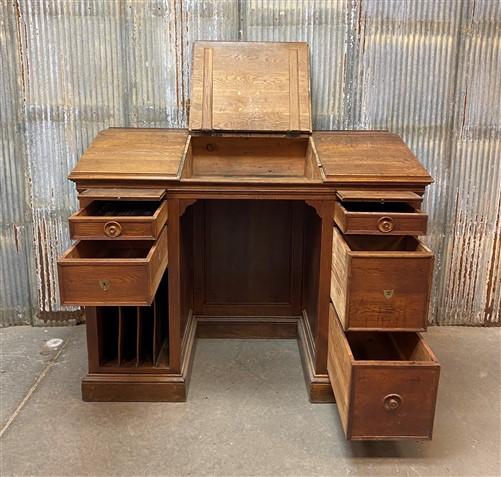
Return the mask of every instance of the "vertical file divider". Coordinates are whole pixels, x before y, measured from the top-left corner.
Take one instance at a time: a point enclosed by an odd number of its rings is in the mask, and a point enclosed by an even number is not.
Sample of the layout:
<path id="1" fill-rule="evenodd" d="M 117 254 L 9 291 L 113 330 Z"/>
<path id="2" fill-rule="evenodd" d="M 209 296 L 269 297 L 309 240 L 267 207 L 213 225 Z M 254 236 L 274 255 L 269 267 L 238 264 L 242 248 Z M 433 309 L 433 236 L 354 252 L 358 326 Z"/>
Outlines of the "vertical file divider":
<path id="1" fill-rule="evenodd" d="M 157 304 L 157 295 L 155 295 L 153 303 L 153 324 L 152 347 L 152 363 L 154 367 L 157 367 L 158 351 L 157 343 L 158 337 L 157 338 L 158 331 L 158 327 Z"/>
<path id="2" fill-rule="evenodd" d="M 137 306 L 139 307 L 136 307 L 136 366 L 137 368 L 140 364 L 141 354 L 141 340 L 142 324 L 142 320 L 141 307 Z"/>
<path id="3" fill-rule="evenodd" d="M 122 307 L 118 307 L 118 338 L 117 345 L 118 343 L 117 350 L 117 363 L 119 367 L 122 363 L 123 353 L 124 337 Z"/>

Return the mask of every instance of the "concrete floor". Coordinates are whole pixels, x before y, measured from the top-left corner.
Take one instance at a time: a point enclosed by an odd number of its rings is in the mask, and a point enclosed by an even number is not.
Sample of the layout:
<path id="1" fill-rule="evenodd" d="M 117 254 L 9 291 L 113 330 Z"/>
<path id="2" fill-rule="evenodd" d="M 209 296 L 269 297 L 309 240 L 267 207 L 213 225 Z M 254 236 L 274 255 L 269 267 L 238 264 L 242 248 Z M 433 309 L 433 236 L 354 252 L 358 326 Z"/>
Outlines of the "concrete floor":
<path id="1" fill-rule="evenodd" d="M 0 475 L 93 475 L 356 475 L 501 476 L 500 451 L 501 408 L 501 329 L 436 327 L 429 330 L 426 337 L 443 365 L 433 442 L 348 443 L 344 440 L 335 404 L 310 404 L 307 399 L 297 344 L 294 340 L 198 340 L 188 403 L 83 403 L 80 397 L 80 379 L 86 370 L 85 327 L 79 327 L 41 328 L 19 327 L 1 330 L 1 406 Z M 44 343 L 55 336 L 65 341 L 59 350 L 47 350 Z"/>

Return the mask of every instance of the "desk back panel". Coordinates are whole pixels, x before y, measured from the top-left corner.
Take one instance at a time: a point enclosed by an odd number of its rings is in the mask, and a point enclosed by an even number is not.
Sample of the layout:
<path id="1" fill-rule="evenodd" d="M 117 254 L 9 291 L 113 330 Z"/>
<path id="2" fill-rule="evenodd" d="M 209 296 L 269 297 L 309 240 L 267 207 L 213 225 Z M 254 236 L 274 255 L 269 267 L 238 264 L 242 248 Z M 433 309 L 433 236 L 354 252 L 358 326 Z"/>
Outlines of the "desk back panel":
<path id="1" fill-rule="evenodd" d="M 195 221 L 195 265 L 195 314 L 213 316 L 296 316 L 300 314 L 302 254 L 302 225 L 303 202 L 273 200 L 206 200 L 200 202 L 195 210 L 199 217 Z"/>

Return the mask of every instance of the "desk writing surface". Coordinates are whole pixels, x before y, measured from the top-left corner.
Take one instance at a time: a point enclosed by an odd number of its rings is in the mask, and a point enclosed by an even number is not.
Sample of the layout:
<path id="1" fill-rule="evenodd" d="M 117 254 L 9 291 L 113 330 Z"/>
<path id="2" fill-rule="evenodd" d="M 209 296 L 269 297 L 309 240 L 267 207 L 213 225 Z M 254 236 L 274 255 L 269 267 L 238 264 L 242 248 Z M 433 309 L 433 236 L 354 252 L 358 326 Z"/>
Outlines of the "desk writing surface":
<path id="1" fill-rule="evenodd" d="M 186 129 L 161 129 L 111 128 L 100 132 L 78 162 L 68 178 L 75 180 L 157 180 L 173 182 L 184 182 L 186 174 L 182 175 L 183 164 L 189 136 Z M 400 184 L 427 185 L 433 180 L 398 135 L 382 131 L 342 131 L 330 132 L 313 132 L 315 148 L 325 176 L 324 181 L 325 185 L 352 184 L 383 185 Z M 286 174 L 281 180 L 294 184 L 299 182 Z M 221 177 L 217 182 L 224 181 L 224 171 L 220 171 Z M 222 140 L 214 138 L 213 143 Z M 219 163 L 215 159 L 214 168 Z M 232 176 L 232 182 L 238 180 Z M 264 175 L 261 181 L 266 182 Z M 254 159 L 259 162 L 259 156 Z M 296 139 L 291 138 L 291 143 Z M 239 149 L 235 144 L 235 150 Z"/>
<path id="2" fill-rule="evenodd" d="M 179 129 L 110 128 L 109 128 L 100 132 L 78 162 L 68 178 L 73 180 L 86 179 L 143 179 L 177 180 L 188 134 L 187 130 Z"/>
<path id="3" fill-rule="evenodd" d="M 373 184 L 383 185 L 390 184 L 414 184 L 427 185 L 434 181 L 431 177 L 398 135 L 385 131 L 326 131 L 324 132 L 314 132 L 313 137 L 318 155 L 326 177 L 326 182 L 336 184 L 344 183 Z"/>

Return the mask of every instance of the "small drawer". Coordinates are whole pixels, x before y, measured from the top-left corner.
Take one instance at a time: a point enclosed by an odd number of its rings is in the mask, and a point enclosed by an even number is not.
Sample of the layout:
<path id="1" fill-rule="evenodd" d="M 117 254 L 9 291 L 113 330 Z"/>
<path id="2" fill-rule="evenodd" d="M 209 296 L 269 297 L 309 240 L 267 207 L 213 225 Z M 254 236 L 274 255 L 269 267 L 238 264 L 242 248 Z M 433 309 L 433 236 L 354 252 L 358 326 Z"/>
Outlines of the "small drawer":
<path id="1" fill-rule="evenodd" d="M 334 220 L 342 232 L 346 234 L 403 235 L 426 235 L 428 215 L 419 210 L 421 201 L 421 197 L 414 193 L 405 191 L 400 193 L 393 192 L 369 191 L 349 194 L 338 192 L 339 201 L 335 203 Z"/>
<path id="2" fill-rule="evenodd" d="M 434 258 L 433 253 L 416 238 L 409 236 L 343 236 L 338 229 L 334 226 L 331 284 L 331 298 L 341 322 L 345 330 L 373 329 L 422 331 L 426 329 Z"/>
<path id="3" fill-rule="evenodd" d="M 166 201 L 158 202 L 148 201 L 95 200 L 69 217 L 70 233 L 72 239 L 87 240 L 155 240 L 159 235 L 167 220 L 168 210 Z"/>
<path id="4" fill-rule="evenodd" d="M 157 241 L 152 243 L 148 241 L 119 241 L 115 242 L 107 241 L 78 241 L 64 253 L 58 261 L 58 267 L 61 303 L 67 305 L 97 306 L 110 305 L 124 306 L 131 305 L 150 305 L 155 294 L 168 262 L 167 249 L 167 227 L 164 227 Z"/>
<path id="5" fill-rule="evenodd" d="M 352 332 L 344 333 L 331 305 L 329 323 L 328 352 L 328 372 L 345 434 L 348 440 L 378 440 L 431 439 L 440 371 L 440 366 L 431 350 L 418 333 L 408 332 Z"/>

